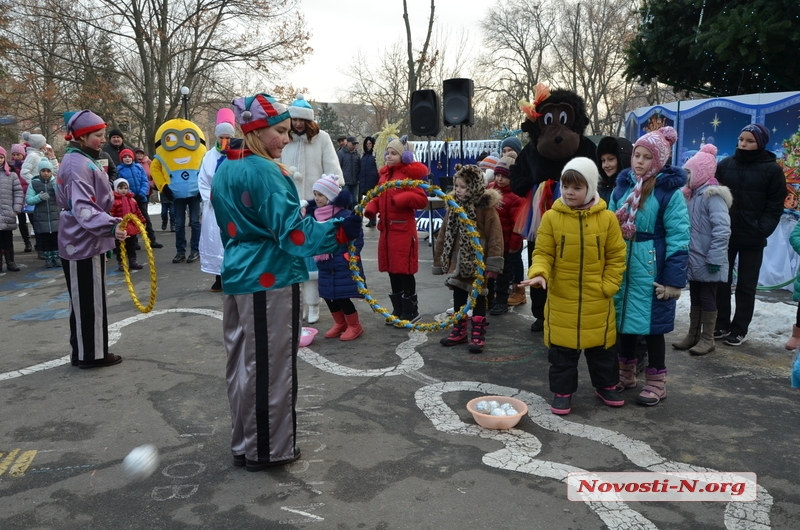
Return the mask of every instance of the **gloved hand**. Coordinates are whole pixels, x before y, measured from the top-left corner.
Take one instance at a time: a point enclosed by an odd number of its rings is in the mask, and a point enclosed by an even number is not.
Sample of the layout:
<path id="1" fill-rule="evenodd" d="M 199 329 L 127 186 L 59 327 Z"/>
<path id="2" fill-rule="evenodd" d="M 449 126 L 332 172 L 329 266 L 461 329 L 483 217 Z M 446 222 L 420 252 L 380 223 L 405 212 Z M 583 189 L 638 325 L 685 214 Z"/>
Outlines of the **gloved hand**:
<path id="1" fill-rule="evenodd" d="M 715 274 L 719 272 L 721 267 L 720 266 L 715 264 L 707 263 L 707 268 L 709 272 L 710 273 Z"/>
<path id="2" fill-rule="evenodd" d="M 493 278 L 497 278 L 498 274 L 497 272 L 491 271 L 486 271 L 484 275 L 487 279 Z"/>
<path id="3" fill-rule="evenodd" d="M 343 219 L 340 226 L 342 227 L 349 241 L 357 238 L 361 234 L 363 218 L 357 215 L 351 215 Z"/>
<path id="4" fill-rule="evenodd" d="M 666 286 L 653 282 L 655 289 L 656 295 L 658 299 L 663 300 L 678 299 L 681 294 L 681 289 L 674 287 L 670 286 Z"/>
<path id="5" fill-rule="evenodd" d="M 174 201 L 174 195 L 172 191 L 169 187 L 169 185 L 164 185 L 160 192 L 165 198 L 170 201 Z"/>
<path id="6" fill-rule="evenodd" d="M 147 202 L 147 199 L 142 196 L 143 195 L 135 194 L 134 197 L 136 202 L 138 203 L 142 203 Z"/>
<path id="7" fill-rule="evenodd" d="M 43 202 L 49 198 L 49 194 L 45 191 L 42 192 L 38 194 L 38 196 Z"/>

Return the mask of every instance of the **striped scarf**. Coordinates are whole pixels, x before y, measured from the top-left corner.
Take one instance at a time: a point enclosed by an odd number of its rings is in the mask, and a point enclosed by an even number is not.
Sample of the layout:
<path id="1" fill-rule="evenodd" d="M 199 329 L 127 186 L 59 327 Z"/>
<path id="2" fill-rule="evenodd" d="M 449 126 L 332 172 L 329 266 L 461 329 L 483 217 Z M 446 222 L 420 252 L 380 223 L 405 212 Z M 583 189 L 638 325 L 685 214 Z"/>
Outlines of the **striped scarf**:
<path id="1" fill-rule="evenodd" d="M 635 219 L 640 205 L 641 195 L 641 190 L 644 182 L 655 176 L 646 174 L 645 176 L 635 176 L 636 180 L 635 186 L 622 205 L 617 211 L 616 215 L 620 223 L 623 236 L 625 240 L 632 240 L 636 233 Z"/>

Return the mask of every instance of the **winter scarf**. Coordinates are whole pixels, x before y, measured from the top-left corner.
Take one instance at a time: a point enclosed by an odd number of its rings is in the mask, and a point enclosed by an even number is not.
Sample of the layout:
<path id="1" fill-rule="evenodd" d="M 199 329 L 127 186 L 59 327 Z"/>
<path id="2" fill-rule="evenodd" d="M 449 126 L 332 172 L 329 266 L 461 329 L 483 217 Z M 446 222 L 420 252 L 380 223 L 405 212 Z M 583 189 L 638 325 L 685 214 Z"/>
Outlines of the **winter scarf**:
<path id="1" fill-rule="evenodd" d="M 316 208 L 314 211 L 314 216 L 317 221 L 322 222 L 326 221 L 330 219 L 343 209 L 342 207 L 330 204 Z M 317 255 L 313 256 L 315 261 L 326 261 L 334 256 L 330 253 Z"/>

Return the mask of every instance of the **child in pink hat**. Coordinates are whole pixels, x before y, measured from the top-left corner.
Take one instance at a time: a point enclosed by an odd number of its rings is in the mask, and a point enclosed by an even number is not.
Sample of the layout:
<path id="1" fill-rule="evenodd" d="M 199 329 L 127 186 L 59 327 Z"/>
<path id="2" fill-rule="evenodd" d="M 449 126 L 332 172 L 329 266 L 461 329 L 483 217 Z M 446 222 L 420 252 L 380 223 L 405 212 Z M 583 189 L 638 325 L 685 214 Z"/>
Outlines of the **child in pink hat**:
<path id="1" fill-rule="evenodd" d="M 730 189 L 719 184 L 715 177 L 717 148 L 711 144 L 705 144 L 684 166 L 688 179 L 687 184 L 682 191 L 687 200 L 691 226 L 691 237 L 687 273 L 690 289 L 690 326 L 687 334 L 680 342 L 671 344 L 676 350 L 688 350 L 691 355 L 705 355 L 716 350 L 713 334 L 717 316 L 716 294 L 718 283 L 726 280 L 728 272 L 727 254 L 731 229 L 729 211 L 733 201 Z"/>

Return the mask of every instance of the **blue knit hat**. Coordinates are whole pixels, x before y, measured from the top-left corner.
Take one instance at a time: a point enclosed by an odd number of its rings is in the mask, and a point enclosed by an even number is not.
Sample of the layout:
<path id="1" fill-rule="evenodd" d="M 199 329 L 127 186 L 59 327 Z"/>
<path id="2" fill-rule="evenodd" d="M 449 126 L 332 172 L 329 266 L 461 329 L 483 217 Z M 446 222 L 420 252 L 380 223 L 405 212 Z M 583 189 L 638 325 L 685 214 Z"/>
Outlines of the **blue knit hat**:
<path id="1" fill-rule="evenodd" d="M 506 138 L 501 142 L 500 147 L 501 154 L 504 147 L 510 147 L 515 151 L 518 156 L 522 149 L 522 145 L 520 140 L 517 137 L 511 136 Z"/>
<path id="2" fill-rule="evenodd" d="M 38 171 L 40 172 L 44 169 L 50 170 L 52 173 L 53 169 L 51 162 L 50 162 L 48 158 L 42 157 L 38 165 Z"/>
<path id="3" fill-rule="evenodd" d="M 291 103 L 288 109 L 291 118 L 302 119 L 314 121 L 314 111 L 312 106 L 308 102 L 303 94 L 298 94 L 296 99 Z"/>

